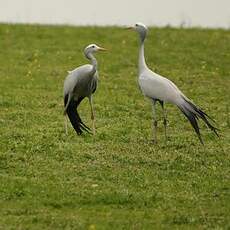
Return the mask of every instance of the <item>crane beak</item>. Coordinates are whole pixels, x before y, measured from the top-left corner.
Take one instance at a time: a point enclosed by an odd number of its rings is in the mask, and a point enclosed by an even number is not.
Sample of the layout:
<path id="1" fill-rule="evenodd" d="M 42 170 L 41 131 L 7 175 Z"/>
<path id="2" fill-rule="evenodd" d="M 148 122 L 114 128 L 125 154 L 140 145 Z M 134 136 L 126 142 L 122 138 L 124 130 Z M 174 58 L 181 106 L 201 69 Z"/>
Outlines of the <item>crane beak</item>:
<path id="1" fill-rule="evenodd" d="M 102 47 L 100 47 L 99 46 L 98 51 L 106 51 L 108 50 Z"/>

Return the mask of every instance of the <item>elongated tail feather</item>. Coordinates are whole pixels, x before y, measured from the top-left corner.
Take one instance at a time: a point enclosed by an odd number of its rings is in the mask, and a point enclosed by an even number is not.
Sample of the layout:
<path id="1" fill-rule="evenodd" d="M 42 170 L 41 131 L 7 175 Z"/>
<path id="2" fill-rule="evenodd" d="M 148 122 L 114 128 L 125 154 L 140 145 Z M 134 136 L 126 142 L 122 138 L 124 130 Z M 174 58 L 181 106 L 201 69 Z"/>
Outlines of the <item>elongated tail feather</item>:
<path id="1" fill-rule="evenodd" d="M 204 144 L 202 139 L 201 136 L 198 124 L 196 119 L 197 119 L 196 115 L 191 112 L 190 111 L 185 109 L 184 107 L 180 107 L 178 106 L 179 108 L 187 118 L 190 122 L 196 133 L 201 143 Z"/>
<path id="2" fill-rule="evenodd" d="M 77 101 L 74 101 L 72 98 L 66 110 L 66 112 L 73 127 L 77 133 L 79 135 L 80 135 L 85 131 L 89 133 L 90 133 L 90 128 L 85 125 L 82 121 L 78 113 L 77 108 L 80 103 L 81 102 L 83 98 L 81 98 Z M 64 104 L 66 104 L 68 100 L 68 95 L 66 95 L 64 99 Z"/>
<path id="3" fill-rule="evenodd" d="M 200 117 L 206 124 L 210 129 L 211 130 L 219 137 L 219 135 L 217 131 L 219 130 L 219 129 L 213 126 L 208 120 L 209 119 L 213 121 L 214 122 L 215 122 L 210 116 L 195 105 L 192 102 L 185 99 L 185 100 L 193 109 L 196 113 L 198 117 Z"/>
<path id="4" fill-rule="evenodd" d="M 199 128 L 197 121 L 200 118 L 204 121 L 210 130 L 212 130 L 219 138 L 218 129 L 211 124 L 208 119 L 212 120 L 213 121 L 209 116 L 189 100 L 183 97 L 183 101 L 179 106 L 178 104 L 179 109 L 183 112 L 186 117 L 187 117 L 195 131 L 201 143 L 203 144 Z"/>

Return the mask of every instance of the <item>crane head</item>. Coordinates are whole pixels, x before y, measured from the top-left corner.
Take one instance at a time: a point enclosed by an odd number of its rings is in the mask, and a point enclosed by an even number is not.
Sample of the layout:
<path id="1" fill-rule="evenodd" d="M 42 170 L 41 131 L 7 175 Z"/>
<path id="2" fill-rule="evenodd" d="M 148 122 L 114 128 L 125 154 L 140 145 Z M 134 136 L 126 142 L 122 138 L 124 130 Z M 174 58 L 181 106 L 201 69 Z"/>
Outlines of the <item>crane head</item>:
<path id="1" fill-rule="evenodd" d="M 106 51 L 106 49 L 102 47 L 98 46 L 95 44 L 91 44 L 87 46 L 84 50 L 85 55 L 87 56 L 91 53 L 93 53 L 99 51 Z"/>
<path id="2" fill-rule="evenodd" d="M 133 26 L 132 27 L 128 27 L 128 29 L 132 29 L 136 31 L 137 31 L 140 36 L 140 37 L 143 42 L 147 34 L 148 29 L 147 28 L 144 24 L 139 22 L 140 23 L 137 23 Z"/>

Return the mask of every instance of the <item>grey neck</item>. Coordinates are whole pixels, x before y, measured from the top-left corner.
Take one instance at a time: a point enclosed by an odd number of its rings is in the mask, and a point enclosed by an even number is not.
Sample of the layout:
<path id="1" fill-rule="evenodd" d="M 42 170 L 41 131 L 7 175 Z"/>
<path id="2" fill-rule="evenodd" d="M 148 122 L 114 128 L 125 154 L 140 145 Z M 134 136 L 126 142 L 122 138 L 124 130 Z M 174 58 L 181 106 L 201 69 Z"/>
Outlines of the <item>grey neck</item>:
<path id="1" fill-rule="evenodd" d="M 91 61 L 92 67 L 93 65 L 92 74 L 94 74 L 97 70 L 97 61 L 95 57 L 94 57 L 92 53 L 89 53 L 85 56 Z"/>
<path id="2" fill-rule="evenodd" d="M 139 74 L 145 69 L 147 68 L 146 62 L 145 62 L 144 47 L 144 42 L 145 38 L 140 37 L 140 41 L 139 56 L 139 60 L 138 64 L 139 70 Z"/>

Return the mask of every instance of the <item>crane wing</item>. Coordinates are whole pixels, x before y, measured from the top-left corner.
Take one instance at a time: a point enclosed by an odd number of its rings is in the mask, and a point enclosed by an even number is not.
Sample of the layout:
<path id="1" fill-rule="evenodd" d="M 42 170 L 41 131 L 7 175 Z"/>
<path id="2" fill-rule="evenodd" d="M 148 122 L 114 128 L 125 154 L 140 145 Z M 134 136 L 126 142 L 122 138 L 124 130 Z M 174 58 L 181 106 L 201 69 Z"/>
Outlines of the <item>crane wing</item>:
<path id="1" fill-rule="evenodd" d="M 144 95 L 150 98 L 154 99 L 158 99 L 165 102 L 170 102 L 175 103 L 183 94 L 177 87 L 175 84 L 166 78 L 159 75 L 149 70 L 148 71 L 144 71 L 139 77 L 139 85 Z"/>

